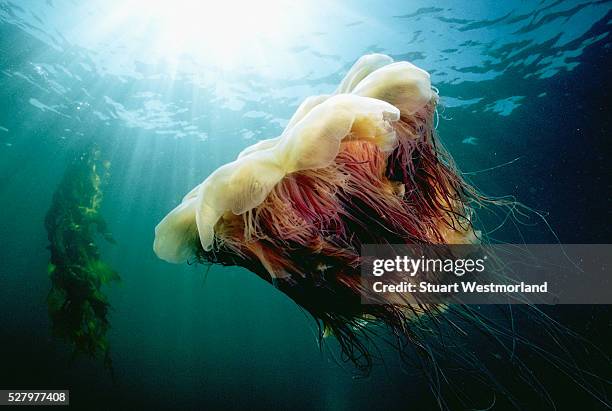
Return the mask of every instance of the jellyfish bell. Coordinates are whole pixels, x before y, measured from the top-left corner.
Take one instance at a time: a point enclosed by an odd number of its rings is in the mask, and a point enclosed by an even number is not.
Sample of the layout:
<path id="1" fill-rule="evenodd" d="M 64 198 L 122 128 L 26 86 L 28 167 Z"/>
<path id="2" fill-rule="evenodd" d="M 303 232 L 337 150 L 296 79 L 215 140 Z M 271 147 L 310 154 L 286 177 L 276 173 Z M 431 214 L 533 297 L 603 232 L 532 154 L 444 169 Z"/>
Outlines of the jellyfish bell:
<path id="1" fill-rule="evenodd" d="M 186 196 L 181 204 L 166 217 L 156 228 L 155 251 L 159 257 L 170 262 L 181 262 L 193 255 L 193 226 L 197 227 L 202 248 L 207 251 L 211 249 L 214 236 L 214 226 L 225 212 L 230 211 L 237 216 L 253 209 L 262 203 L 273 188 L 288 174 L 306 170 L 328 167 L 339 152 L 341 141 L 351 133 L 351 138 L 365 138 L 387 150 L 395 143 L 395 134 L 389 123 L 399 120 L 399 111 L 393 106 L 380 100 L 348 94 L 340 94 L 327 99 L 313 108 L 277 139 L 265 140 L 243 151 L 236 160 L 221 167 L 214 172 L 200 185 Z"/>

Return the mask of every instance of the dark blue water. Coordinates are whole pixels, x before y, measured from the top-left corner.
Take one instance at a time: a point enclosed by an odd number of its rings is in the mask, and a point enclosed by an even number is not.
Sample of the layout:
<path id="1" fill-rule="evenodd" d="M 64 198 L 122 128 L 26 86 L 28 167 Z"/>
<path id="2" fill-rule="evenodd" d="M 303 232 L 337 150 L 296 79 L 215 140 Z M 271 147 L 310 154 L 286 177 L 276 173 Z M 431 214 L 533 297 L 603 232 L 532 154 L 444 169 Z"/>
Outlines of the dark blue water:
<path id="1" fill-rule="evenodd" d="M 244 269 L 171 265 L 157 259 L 152 250 L 154 225 L 194 186 L 249 144 L 278 135 L 299 103 L 309 95 L 332 92 L 352 63 L 363 54 L 377 52 L 412 62 L 429 71 L 441 97 L 439 137 L 474 184 L 490 196 L 511 195 L 545 215 L 550 228 L 535 219 L 517 230 L 511 225 L 495 234 L 501 242 L 611 243 L 612 239 L 612 168 L 610 164 L 610 1 L 510 1 L 312 2 L 296 5 L 274 0 L 259 6 L 231 2 L 215 8 L 178 0 L 165 8 L 140 1 L 90 2 L 50 1 L 0 1 L 0 330 L 0 388 L 71 388 L 75 405 L 91 399 L 100 409 L 119 404 L 141 407 L 231 409 L 282 407 L 294 409 L 428 409 L 435 406 L 427 385 L 414 370 L 403 370 L 391 351 L 367 378 L 356 378 L 350 364 L 337 365 L 328 351 L 319 351 L 313 321 L 285 296 Z M 73 356 L 66 343 L 51 336 L 46 300 L 50 285 L 47 270 L 49 255 L 44 218 L 63 173 L 84 143 L 96 142 L 112 165 L 101 211 L 117 244 L 98 243 L 105 260 L 121 274 L 122 281 L 105 289 L 111 306 L 109 339 L 115 374 L 114 382 L 100 360 Z M 610 313 L 606 306 L 551 308 L 551 313 L 609 350 Z M 549 390 L 559 409 L 603 407 L 571 382 L 549 379 Z M 484 408 L 493 401 L 485 392 L 473 405 Z"/>

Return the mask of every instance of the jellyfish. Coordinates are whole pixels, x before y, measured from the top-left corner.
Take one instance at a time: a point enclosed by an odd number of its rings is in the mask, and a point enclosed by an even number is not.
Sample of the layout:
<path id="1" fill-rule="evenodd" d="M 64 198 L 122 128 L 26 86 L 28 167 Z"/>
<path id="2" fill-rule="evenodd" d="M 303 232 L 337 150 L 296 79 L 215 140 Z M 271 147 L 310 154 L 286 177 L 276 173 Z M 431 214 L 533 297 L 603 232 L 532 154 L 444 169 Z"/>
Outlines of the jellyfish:
<path id="1" fill-rule="evenodd" d="M 386 304 L 362 304 L 363 286 L 360 281 L 361 252 L 363 244 L 479 244 L 483 239 L 482 231 L 475 227 L 474 210 L 482 205 L 500 203 L 482 195 L 465 180 L 437 136 L 435 124 L 439 94 L 431 84 L 429 73 L 409 62 L 397 61 L 381 53 L 362 56 L 350 69 L 333 94 L 308 97 L 297 109 L 280 136 L 259 142 L 241 151 L 235 160 L 220 167 L 184 197 L 181 203 L 156 226 L 153 249 L 158 257 L 170 263 L 198 262 L 244 267 L 274 286 L 311 314 L 319 327 L 319 339 L 334 338 L 338 343 L 343 355 L 365 373 L 373 366 L 369 340 L 382 324 L 396 340 L 398 348 L 413 347 L 431 367 L 436 367 L 435 350 L 446 351 L 443 341 L 431 342 L 441 335 L 443 326 L 462 334 L 457 318 L 498 335 L 510 335 L 504 327 L 497 328 L 474 308 L 463 306 L 452 307 L 439 304 L 413 304 L 390 301 Z M 463 363 L 476 363 L 477 359 L 465 357 Z M 468 356 L 454 352 L 453 357 Z"/>
<path id="2" fill-rule="evenodd" d="M 221 167 L 185 196 L 181 204 L 164 218 L 156 228 L 154 250 L 161 259 L 174 263 L 184 262 L 194 257 L 209 258 L 226 253 L 252 260 L 266 270 L 264 277 L 275 279 L 296 276 L 307 278 L 310 268 L 296 263 L 288 251 L 312 254 L 314 265 L 318 257 L 325 259 L 332 250 L 350 260 L 356 258 L 360 243 L 385 239 L 398 242 L 469 243 L 478 242 L 478 233 L 472 228 L 470 203 L 472 190 L 462 180 L 448 157 L 436 141 L 433 131 L 434 111 L 439 96 L 431 87 L 429 73 L 407 62 L 395 62 L 388 56 L 374 54 L 363 57 L 351 68 L 334 95 L 310 97 L 300 105 L 280 137 L 261 141 L 239 153 L 236 160 Z M 356 231 L 366 231 L 357 237 Z"/>

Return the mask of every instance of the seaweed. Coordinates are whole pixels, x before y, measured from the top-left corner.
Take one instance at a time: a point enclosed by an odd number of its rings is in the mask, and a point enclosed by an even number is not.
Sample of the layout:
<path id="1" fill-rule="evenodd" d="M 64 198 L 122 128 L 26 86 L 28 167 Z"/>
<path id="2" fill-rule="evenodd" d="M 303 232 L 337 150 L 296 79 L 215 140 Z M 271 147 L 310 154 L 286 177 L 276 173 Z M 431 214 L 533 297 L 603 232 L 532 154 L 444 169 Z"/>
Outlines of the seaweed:
<path id="1" fill-rule="evenodd" d="M 74 356 L 84 354 L 94 358 L 103 358 L 104 364 L 112 373 L 112 364 L 107 336 L 107 332 L 110 326 L 109 319 L 110 305 L 102 287 L 120 280 L 119 274 L 103 261 L 95 240 L 98 234 L 111 243 L 115 243 L 100 213 L 104 187 L 109 176 L 110 162 L 102 158 L 102 153 L 97 145 L 91 144 L 79 151 L 67 168 L 53 196 L 52 203 L 45 217 L 45 227 L 48 234 L 50 255 L 48 271 L 51 282 L 51 288 L 47 299 L 48 309 L 53 334 L 69 343 L 74 350 Z"/>

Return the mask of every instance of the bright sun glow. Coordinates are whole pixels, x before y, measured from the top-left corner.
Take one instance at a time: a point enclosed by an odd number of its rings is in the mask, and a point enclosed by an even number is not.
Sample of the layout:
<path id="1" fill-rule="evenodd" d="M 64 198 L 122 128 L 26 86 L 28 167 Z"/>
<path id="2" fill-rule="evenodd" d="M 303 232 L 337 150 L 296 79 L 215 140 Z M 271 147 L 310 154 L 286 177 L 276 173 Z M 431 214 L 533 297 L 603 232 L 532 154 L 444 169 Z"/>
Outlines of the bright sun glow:
<path id="1" fill-rule="evenodd" d="M 159 1 L 143 0 L 125 0 L 112 13 L 113 26 L 121 25 L 123 30 L 139 30 L 141 36 L 153 53 L 171 58 L 185 55 L 212 60 L 223 66 L 232 66 L 240 63 L 246 58 L 252 59 L 263 58 L 260 51 L 282 47 L 300 30 L 300 26 L 307 20 L 306 6 L 287 0 L 271 0 L 249 1 L 224 0 L 212 1 L 182 0 Z M 141 27 L 124 27 L 135 24 Z"/>

